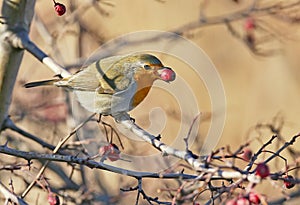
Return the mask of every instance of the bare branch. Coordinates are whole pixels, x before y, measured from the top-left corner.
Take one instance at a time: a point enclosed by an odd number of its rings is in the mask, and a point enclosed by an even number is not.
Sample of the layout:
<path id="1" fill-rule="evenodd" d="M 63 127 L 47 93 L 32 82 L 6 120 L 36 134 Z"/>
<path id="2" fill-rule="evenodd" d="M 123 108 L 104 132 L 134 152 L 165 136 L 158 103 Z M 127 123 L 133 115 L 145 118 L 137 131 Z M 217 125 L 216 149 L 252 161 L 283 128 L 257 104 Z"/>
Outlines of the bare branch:
<path id="1" fill-rule="evenodd" d="M 58 153 L 59 149 L 68 141 L 70 137 L 74 135 L 76 132 L 77 131 L 95 116 L 95 114 L 92 114 L 91 116 L 87 118 L 84 122 L 80 124 L 68 135 L 62 140 L 60 141 L 53 151 L 53 155 L 54 154 Z M 36 177 L 36 180 L 33 181 L 22 194 L 22 197 L 23 199 L 35 184 L 37 180 L 38 179 L 39 179 L 44 172 L 46 168 L 50 162 L 51 161 L 46 161 L 42 168 L 40 170 Z"/>
<path id="2" fill-rule="evenodd" d="M 138 172 L 120 168 L 110 165 L 106 164 L 102 162 L 97 162 L 88 158 L 81 158 L 76 156 L 68 155 L 49 154 L 45 154 L 33 152 L 27 152 L 14 149 L 10 148 L 5 145 L 1 145 L 3 146 L 0 146 L 0 153 L 7 154 L 13 156 L 19 157 L 25 159 L 29 161 L 34 159 L 45 160 L 60 162 L 64 162 L 84 165 L 90 168 L 102 169 L 105 170 L 124 175 L 129 176 L 136 178 L 140 177 L 147 178 L 159 178 L 170 179 L 174 178 L 191 179 L 197 178 L 197 176 L 196 175 L 192 175 L 180 173 L 164 173 L 142 172 Z"/>
<path id="3" fill-rule="evenodd" d="M 54 150 L 55 148 L 56 147 L 44 141 L 40 138 L 33 135 L 23 130 L 14 124 L 14 122 L 8 117 L 7 117 L 4 123 L 3 129 L 7 129 L 7 128 L 12 130 L 38 143 L 43 147 L 45 147 L 51 150 Z M 65 153 L 63 151 L 59 151 L 60 155 L 61 154 Z"/>
<path id="4" fill-rule="evenodd" d="M 4 121 L 8 115 L 8 109 L 11 101 L 11 97 L 19 67 L 23 56 L 23 51 L 17 48 L 7 40 L 10 38 L 16 36 L 13 34 L 20 32 L 24 33 L 28 33 L 31 22 L 34 12 L 35 0 L 30 1 L 20 0 L 3 0 L 2 6 L 1 15 L 5 22 L 0 25 L 0 131 L 2 130 Z"/>
<path id="5" fill-rule="evenodd" d="M 5 197 L 7 202 L 12 202 L 18 205 L 27 205 L 27 203 L 22 199 L 17 196 L 6 187 L 1 183 L 3 182 L 0 182 L 0 191 Z"/>

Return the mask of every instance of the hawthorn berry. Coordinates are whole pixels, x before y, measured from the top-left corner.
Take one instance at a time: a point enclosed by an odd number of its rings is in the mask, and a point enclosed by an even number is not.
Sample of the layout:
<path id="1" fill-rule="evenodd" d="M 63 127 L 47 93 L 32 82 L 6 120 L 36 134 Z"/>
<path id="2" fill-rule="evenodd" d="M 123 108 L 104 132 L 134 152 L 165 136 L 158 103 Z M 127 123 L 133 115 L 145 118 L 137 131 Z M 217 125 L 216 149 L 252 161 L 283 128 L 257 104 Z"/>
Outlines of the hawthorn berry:
<path id="1" fill-rule="evenodd" d="M 161 72 L 160 76 L 162 80 L 169 82 L 170 81 L 174 81 L 176 77 L 176 75 L 174 71 L 170 69 L 166 68 L 164 68 Z"/>
<path id="2" fill-rule="evenodd" d="M 244 28 L 246 32 L 248 32 L 252 31 L 256 28 L 256 24 L 254 19 L 250 17 L 246 19 L 244 23 Z"/>
<path id="3" fill-rule="evenodd" d="M 251 204 L 256 204 L 254 205 L 259 204 L 260 204 L 260 199 L 258 195 L 259 194 L 253 193 L 255 192 L 250 192 L 249 195 L 249 202 L 250 200 Z"/>
<path id="4" fill-rule="evenodd" d="M 52 192 L 51 191 L 48 195 L 48 203 L 51 205 L 59 205 L 60 203 L 59 197 L 54 193 Z"/>
<path id="5" fill-rule="evenodd" d="M 243 152 L 241 156 L 242 159 L 248 162 L 251 160 L 253 154 L 251 150 L 252 149 L 246 148 L 243 150 Z"/>
<path id="6" fill-rule="evenodd" d="M 226 202 L 226 205 L 237 205 L 237 199 L 235 198 L 236 199 L 232 199 Z"/>
<path id="7" fill-rule="evenodd" d="M 62 16 L 66 11 L 66 9 L 65 5 L 54 1 L 54 7 L 56 12 L 58 16 Z"/>
<path id="8" fill-rule="evenodd" d="M 236 202 L 236 205 L 250 205 L 250 201 L 245 197 L 243 197 L 239 198 Z"/>
<path id="9" fill-rule="evenodd" d="M 294 187 L 295 185 L 296 184 L 290 181 L 284 180 L 284 184 L 287 189 L 290 189 Z M 285 177 L 283 178 L 286 179 L 292 180 L 295 178 L 293 176 L 289 175 L 288 175 Z"/>
<path id="10" fill-rule="evenodd" d="M 261 178 L 265 178 L 270 175 L 270 171 L 268 165 L 262 162 L 263 163 L 259 163 L 256 168 L 256 175 L 260 176 Z"/>
<path id="11" fill-rule="evenodd" d="M 103 156 L 107 157 L 110 161 L 115 161 L 120 159 L 120 151 L 116 144 L 110 143 L 110 144 L 100 147 L 99 152 L 100 155 Z"/>

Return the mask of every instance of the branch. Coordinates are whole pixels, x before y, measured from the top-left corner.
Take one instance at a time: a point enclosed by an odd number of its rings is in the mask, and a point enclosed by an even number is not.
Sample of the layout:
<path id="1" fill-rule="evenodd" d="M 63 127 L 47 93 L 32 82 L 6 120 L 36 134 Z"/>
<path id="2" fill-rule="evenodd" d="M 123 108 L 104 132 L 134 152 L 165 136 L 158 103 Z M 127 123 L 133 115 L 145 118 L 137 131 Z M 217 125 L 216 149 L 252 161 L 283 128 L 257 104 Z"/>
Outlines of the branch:
<path id="1" fill-rule="evenodd" d="M 199 176 L 180 173 L 160 173 L 144 172 L 140 172 L 124 169 L 110 165 L 104 163 L 100 161 L 99 162 L 92 160 L 88 158 L 81 158 L 76 156 L 68 155 L 49 154 L 45 154 L 33 152 L 27 152 L 14 149 L 7 147 L 7 145 L 2 145 L 0 148 L 0 153 L 7 154 L 12 156 L 19 157 L 25 159 L 29 161 L 34 159 L 43 160 L 72 163 L 86 166 L 93 169 L 93 168 L 105 170 L 124 175 L 129 176 L 136 178 L 158 178 L 171 179 L 175 178 L 190 179 L 194 179 Z M 201 180 L 205 180 L 204 176 L 203 178 L 198 179 Z M 220 178 L 215 178 L 218 179 Z"/>
<path id="2" fill-rule="evenodd" d="M 16 36 L 15 34 L 19 32 L 28 33 L 30 26 L 31 21 L 34 13 L 35 0 L 28 1 L 22 0 L 3 0 L 2 5 L 1 16 L 5 22 L 0 25 L 0 132 L 2 129 L 4 121 L 8 115 L 8 111 L 16 78 L 23 56 L 23 51 L 16 47 L 7 40 Z"/>
<path id="3" fill-rule="evenodd" d="M 93 114 L 83 122 L 79 124 L 76 128 L 75 127 L 71 133 L 66 136 L 63 140 L 60 141 L 53 151 L 53 155 L 54 154 L 58 153 L 61 147 L 69 140 L 71 136 L 73 136 L 76 132 L 77 131 L 95 116 L 95 114 Z M 36 182 L 41 176 L 44 172 L 50 162 L 51 161 L 46 161 L 42 168 L 40 170 L 36 177 L 36 180 L 33 181 L 22 194 L 22 197 L 23 199 L 35 184 Z"/>
<path id="4" fill-rule="evenodd" d="M 34 141 L 41 145 L 43 147 L 45 147 L 51 150 L 54 150 L 55 148 L 55 146 L 44 141 L 40 138 L 33 135 L 23 130 L 14 124 L 14 123 L 8 116 L 4 122 L 3 129 L 3 130 L 8 128 L 20 134 L 25 137 Z M 60 150 L 59 149 L 59 153 L 62 154 L 67 154 Z"/>
<path id="5" fill-rule="evenodd" d="M 296 141 L 299 136 L 300 138 L 300 134 L 296 134 L 298 135 L 293 136 L 291 140 L 289 142 L 285 142 L 283 146 L 277 150 L 274 154 L 267 159 L 266 158 L 265 163 L 267 163 L 276 157 L 280 155 L 279 154 L 289 146 L 293 145 Z"/>
<path id="6" fill-rule="evenodd" d="M 171 203 L 169 202 L 160 201 L 158 197 L 153 198 L 153 197 L 148 196 L 145 192 L 142 187 L 142 178 L 137 178 L 138 182 L 138 185 L 134 187 L 129 187 L 131 188 L 125 189 L 121 188 L 120 190 L 124 192 L 138 191 L 137 192 L 136 203 L 134 204 L 138 205 L 139 203 L 140 195 L 142 195 L 145 200 L 150 204 L 152 204 L 152 202 L 156 202 L 154 203 L 159 204 L 171 205 Z"/>
<path id="7" fill-rule="evenodd" d="M 254 175 L 252 174 L 243 174 L 238 171 L 225 171 L 221 170 L 217 167 L 209 167 L 205 160 L 206 160 L 207 156 L 201 156 L 198 158 L 191 152 L 189 150 L 185 151 L 182 151 L 171 147 L 158 140 L 156 137 L 150 134 L 141 128 L 130 120 L 122 120 L 118 122 L 137 136 L 150 144 L 155 148 L 162 152 L 163 155 L 171 155 L 184 160 L 189 164 L 197 171 L 214 174 L 212 175 L 225 179 L 242 178 L 246 179 L 251 182 L 256 182 L 260 180 Z"/>
<path id="8" fill-rule="evenodd" d="M 21 205 L 28 205 L 25 201 L 17 196 L 6 187 L 0 182 L 0 192 L 5 196 L 6 200 L 6 203 L 4 204 L 8 204 L 7 202 L 13 202 L 14 204 Z"/>
<path id="9" fill-rule="evenodd" d="M 67 77 L 69 77 L 71 74 L 67 71 L 60 65 L 51 58 L 46 54 L 29 39 L 28 35 L 24 35 L 19 37 L 20 42 L 19 47 L 26 50 L 33 55 L 40 61 L 44 64 L 56 74 L 54 75 L 58 75 L 64 78 Z"/>

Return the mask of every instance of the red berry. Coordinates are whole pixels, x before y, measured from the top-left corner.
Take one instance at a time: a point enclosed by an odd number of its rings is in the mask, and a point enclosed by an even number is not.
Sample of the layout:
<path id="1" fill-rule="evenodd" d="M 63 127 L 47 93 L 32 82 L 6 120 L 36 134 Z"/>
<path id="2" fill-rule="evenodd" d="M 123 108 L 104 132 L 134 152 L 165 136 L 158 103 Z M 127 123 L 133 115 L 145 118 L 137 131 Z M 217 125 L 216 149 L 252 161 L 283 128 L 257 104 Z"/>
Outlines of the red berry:
<path id="1" fill-rule="evenodd" d="M 66 8 L 64 4 L 59 3 L 55 3 L 54 6 L 55 10 L 57 13 L 57 15 L 61 16 L 66 12 Z"/>
<path id="2" fill-rule="evenodd" d="M 248 162 L 249 161 L 250 161 L 252 157 L 252 153 L 251 149 L 247 148 L 246 147 L 243 151 L 242 156 L 241 154 L 242 159 L 243 159 Z"/>
<path id="3" fill-rule="evenodd" d="M 259 194 L 253 193 L 255 192 L 250 192 L 249 195 L 249 202 L 250 200 L 251 204 L 256 204 L 254 205 L 259 204 L 260 204 L 260 199 L 258 195 Z"/>
<path id="4" fill-rule="evenodd" d="M 228 201 L 227 200 L 226 205 L 237 205 L 237 199 L 232 199 Z"/>
<path id="5" fill-rule="evenodd" d="M 99 152 L 100 155 L 106 157 L 111 161 L 115 161 L 119 159 L 120 159 L 120 152 L 118 148 L 115 144 L 111 143 L 113 144 L 111 144 L 104 146 L 100 147 Z"/>
<path id="6" fill-rule="evenodd" d="M 247 198 L 243 197 L 241 198 L 240 198 L 236 201 L 236 205 L 250 205 L 250 202 Z"/>
<path id="7" fill-rule="evenodd" d="M 284 184 L 287 189 L 290 189 L 294 187 L 295 185 L 295 183 L 293 182 L 284 180 Z M 292 180 L 295 178 L 293 176 L 289 175 L 283 178 L 287 179 Z"/>
<path id="8" fill-rule="evenodd" d="M 255 21 L 253 18 L 249 17 L 250 18 L 247 18 L 244 24 L 244 27 L 245 31 L 249 32 L 250 31 L 254 30 L 256 26 Z"/>
<path id="9" fill-rule="evenodd" d="M 259 163 L 257 166 L 256 171 L 256 175 L 261 176 L 259 177 L 264 178 L 270 175 L 270 171 L 268 165 L 264 163 Z"/>
<path id="10" fill-rule="evenodd" d="M 50 205 L 59 205 L 60 203 L 59 198 L 55 193 L 51 192 L 48 194 L 48 201 Z"/>
<path id="11" fill-rule="evenodd" d="M 168 68 L 164 68 L 161 72 L 160 75 L 161 79 L 167 82 L 172 81 L 174 81 L 176 77 L 176 75 L 174 71 Z"/>

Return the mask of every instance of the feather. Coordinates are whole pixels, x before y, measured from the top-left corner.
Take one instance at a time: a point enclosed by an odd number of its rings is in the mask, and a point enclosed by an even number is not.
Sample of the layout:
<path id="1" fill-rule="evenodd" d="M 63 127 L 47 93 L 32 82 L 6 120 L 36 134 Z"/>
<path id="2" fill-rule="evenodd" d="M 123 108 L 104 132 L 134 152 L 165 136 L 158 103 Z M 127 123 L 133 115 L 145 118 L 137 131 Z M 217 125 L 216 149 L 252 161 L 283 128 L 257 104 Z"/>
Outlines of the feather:
<path id="1" fill-rule="evenodd" d="M 26 88 L 30 88 L 40 86 L 48 85 L 52 85 L 61 79 L 52 79 L 50 80 L 37 81 L 33 82 L 27 83 L 23 86 Z"/>

